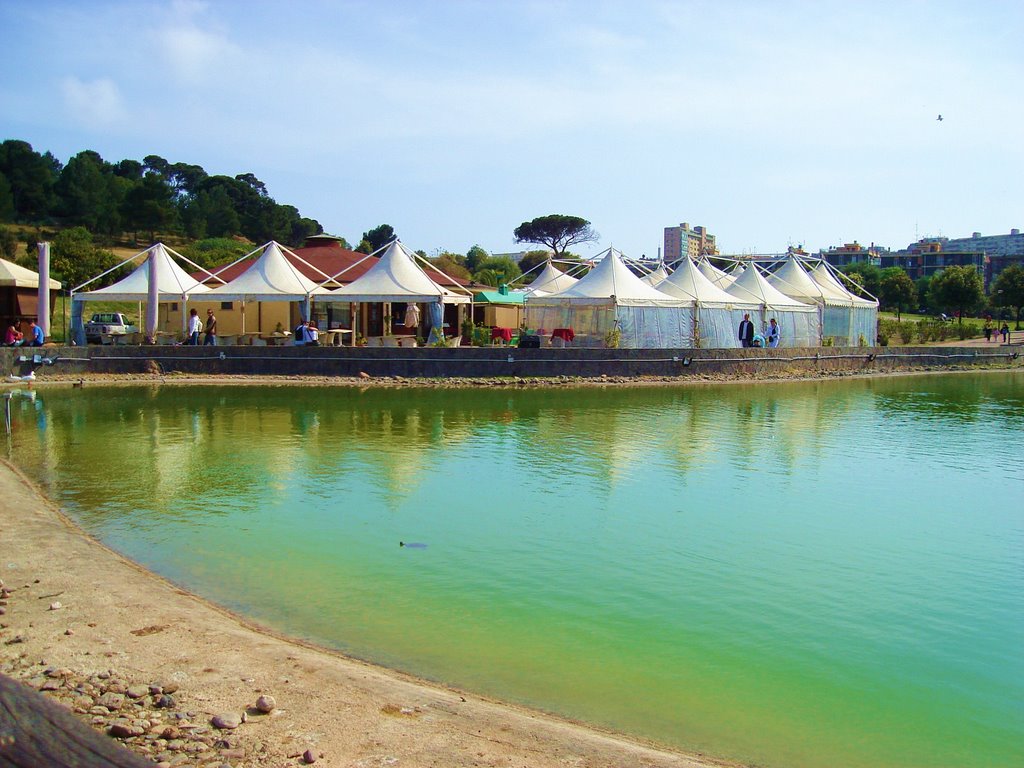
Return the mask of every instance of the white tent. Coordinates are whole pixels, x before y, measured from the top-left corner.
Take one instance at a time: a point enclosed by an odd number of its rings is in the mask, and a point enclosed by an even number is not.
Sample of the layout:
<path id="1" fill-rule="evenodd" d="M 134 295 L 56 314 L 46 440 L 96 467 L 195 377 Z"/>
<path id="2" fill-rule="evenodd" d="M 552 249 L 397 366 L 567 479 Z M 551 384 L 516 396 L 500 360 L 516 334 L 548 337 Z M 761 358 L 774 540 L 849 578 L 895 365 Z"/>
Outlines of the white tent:
<path id="1" fill-rule="evenodd" d="M 663 264 L 659 264 L 657 268 L 647 274 L 642 276 L 641 279 L 648 284 L 655 287 L 664 280 L 669 277 L 670 274 Z"/>
<path id="2" fill-rule="evenodd" d="M 681 299 L 691 302 L 694 308 L 694 346 L 701 348 L 739 348 L 738 328 L 744 314 L 756 312 L 759 308 L 756 303 L 744 301 L 724 291 L 711 282 L 688 257 L 684 257 L 677 265 L 671 276 L 656 285 L 658 290 Z"/>
<path id="3" fill-rule="evenodd" d="M 556 293 L 572 287 L 579 280 L 563 272 L 553 265 L 550 259 L 544 268 L 534 279 L 531 283 L 523 288 L 524 291 L 537 295 L 541 292 L 546 293 Z"/>
<path id="4" fill-rule="evenodd" d="M 874 345 L 877 320 L 877 302 L 856 297 L 842 286 L 822 262 L 818 264 L 816 275 L 810 274 L 795 256 L 790 256 L 767 280 L 788 296 L 803 302 L 816 304 L 819 308 L 822 339 L 828 338 L 836 346 Z"/>
<path id="5" fill-rule="evenodd" d="M 757 314 L 751 313 L 756 328 L 763 334 L 770 318 L 775 317 L 780 328 L 780 347 L 798 347 L 819 346 L 821 342 L 818 310 L 816 306 L 805 304 L 782 293 L 768 282 L 760 273 L 756 264 L 751 263 L 725 291 L 741 300 L 753 303 L 758 306 Z"/>
<path id="6" fill-rule="evenodd" d="M 702 259 L 697 263 L 697 267 L 705 277 L 706 277 L 715 285 L 723 290 L 733 282 L 735 278 L 724 271 L 714 266 L 706 259 Z"/>
<path id="7" fill-rule="evenodd" d="M 316 301 L 370 302 L 403 302 L 407 303 L 438 302 L 449 304 L 471 304 L 471 296 L 453 292 L 435 282 L 416 261 L 416 254 L 410 251 L 399 241 L 395 240 L 388 246 L 375 265 L 361 276 L 350 283 L 333 290 L 317 289 L 315 296 Z"/>
<path id="8" fill-rule="evenodd" d="M 134 260 L 142 256 L 147 256 L 129 275 L 109 286 L 90 291 L 78 292 L 72 291 L 74 301 L 146 301 L 149 296 L 149 277 L 151 258 L 155 257 L 157 261 L 157 282 L 158 300 L 163 301 L 186 301 L 190 296 L 209 292 L 210 288 L 194 278 L 184 271 L 171 256 L 172 251 L 161 243 L 157 243 L 129 259 Z"/>
<path id="9" fill-rule="evenodd" d="M 823 260 L 811 270 L 810 275 L 815 282 L 831 299 L 825 303 L 822 322 L 824 337 L 831 337 L 837 345 L 874 345 L 877 334 L 878 301 L 857 296 L 848 290 L 832 272 Z"/>
<path id="10" fill-rule="evenodd" d="M 0 259 L 0 286 L 38 289 L 40 277 L 38 273 L 7 260 Z M 59 290 L 62 286 L 60 282 L 50 279 L 47 286 L 52 290 Z"/>
<path id="11" fill-rule="evenodd" d="M 263 251 L 259 258 L 242 273 L 232 280 L 208 291 L 203 298 L 216 301 L 305 301 L 317 289 L 317 284 L 302 274 L 297 267 L 287 259 L 278 243 L 271 241 L 263 246 Z"/>
<path id="12" fill-rule="evenodd" d="M 578 339 L 575 343 L 580 346 L 604 346 L 618 335 L 618 346 L 625 348 L 685 348 L 693 345 L 693 304 L 660 292 L 637 277 L 622 261 L 618 252 L 608 249 L 593 269 L 568 289 L 545 296 L 527 296 L 525 300 L 525 320 L 528 327 L 549 332 L 557 328 L 571 328 Z"/>

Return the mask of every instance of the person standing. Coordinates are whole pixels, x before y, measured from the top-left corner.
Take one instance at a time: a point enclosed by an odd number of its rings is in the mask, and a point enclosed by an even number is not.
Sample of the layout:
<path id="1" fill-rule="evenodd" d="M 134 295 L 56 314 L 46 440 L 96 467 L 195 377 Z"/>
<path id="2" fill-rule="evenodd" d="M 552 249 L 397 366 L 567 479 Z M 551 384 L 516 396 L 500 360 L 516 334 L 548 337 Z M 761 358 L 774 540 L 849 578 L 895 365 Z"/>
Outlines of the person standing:
<path id="1" fill-rule="evenodd" d="M 205 327 L 205 332 L 204 345 L 216 345 L 217 321 L 212 308 L 207 310 L 207 315 Z"/>
<path id="2" fill-rule="evenodd" d="M 188 339 L 186 343 L 189 345 L 199 345 L 199 338 L 202 327 L 202 323 L 195 308 L 191 308 L 188 324 Z"/>
<path id="3" fill-rule="evenodd" d="M 748 348 L 753 346 L 754 328 L 753 323 L 751 322 L 749 313 L 744 314 L 743 319 L 739 325 L 738 336 L 742 347 Z"/>
<path id="4" fill-rule="evenodd" d="M 992 320 L 991 316 L 987 316 L 984 322 L 983 328 L 986 342 L 990 342 L 994 328 L 994 324 Z"/>
<path id="5" fill-rule="evenodd" d="M 1009 338 L 1010 330 L 1007 322 L 1004 321 L 999 331 L 1002 337 L 1003 344 L 1009 344 Z"/>
<path id="6" fill-rule="evenodd" d="M 766 336 L 767 346 L 770 348 L 774 348 L 778 347 L 780 340 L 780 330 L 775 318 L 771 318 L 769 326 L 766 331 Z"/>

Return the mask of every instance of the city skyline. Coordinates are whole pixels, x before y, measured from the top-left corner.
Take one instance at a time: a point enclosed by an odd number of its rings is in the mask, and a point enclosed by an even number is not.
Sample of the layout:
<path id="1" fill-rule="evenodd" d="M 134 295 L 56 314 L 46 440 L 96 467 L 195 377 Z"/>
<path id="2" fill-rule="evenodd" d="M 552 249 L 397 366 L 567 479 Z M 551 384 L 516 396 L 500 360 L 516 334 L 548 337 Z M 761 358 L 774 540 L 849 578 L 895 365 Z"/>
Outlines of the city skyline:
<path id="1" fill-rule="evenodd" d="M 721 253 L 778 253 L 793 245 L 816 251 L 855 241 L 897 249 L 924 237 L 1004 234 L 1022 225 L 1024 152 L 1018 139 L 1024 108 L 1012 95 L 1024 71 L 1014 34 L 1024 21 L 1024 10 L 1009 2 L 782 3 L 474 3 L 322 3 L 90 2 L 47 1 L 0 4 L 11 66 L 0 73 L 0 133 L 66 160 L 89 148 L 111 161 L 148 155 L 202 165 L 210 174 L 254 173 L 273 196 L 355 244 L 363 231 L 388 222 L 411 249 L 465 251 L 475 243 L 494 253 L 521 250 L 511 231 L 523 221 L 554 212 L 583 216 L 602 236 L 579 253 L 588 257 L 612 245 L 633 258 L 657 256 L 665 228 L 687 221 L 716 236 Z"/>

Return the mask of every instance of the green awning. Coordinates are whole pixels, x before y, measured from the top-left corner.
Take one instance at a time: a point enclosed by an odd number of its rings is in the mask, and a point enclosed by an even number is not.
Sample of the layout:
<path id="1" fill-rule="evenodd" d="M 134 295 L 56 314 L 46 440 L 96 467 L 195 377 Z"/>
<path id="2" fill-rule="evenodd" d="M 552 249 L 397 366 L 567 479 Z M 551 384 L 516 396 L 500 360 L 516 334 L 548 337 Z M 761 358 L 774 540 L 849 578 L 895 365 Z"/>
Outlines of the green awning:
<path id="1" fill-rule="evenodd" d="M 474 303 L 485 303 L 515 305 L 523 305 L 525 293 L 519 292 L 514 292 L 504 293 L 496 291 L 481 291 L 476 293 L 474 297 Z"/>

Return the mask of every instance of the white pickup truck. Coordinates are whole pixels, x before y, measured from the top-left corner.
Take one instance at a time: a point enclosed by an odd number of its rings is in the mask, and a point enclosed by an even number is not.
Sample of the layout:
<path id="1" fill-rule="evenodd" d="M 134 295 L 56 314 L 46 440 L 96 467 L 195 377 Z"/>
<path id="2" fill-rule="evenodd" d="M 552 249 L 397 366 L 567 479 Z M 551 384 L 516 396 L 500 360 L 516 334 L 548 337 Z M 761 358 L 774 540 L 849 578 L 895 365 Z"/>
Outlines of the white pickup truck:
<path id="1" fill-rule="evenodd" d="M 119 335 L 139 332 L 137 326 L 133 325 L 128 317 L 122 313 L 116 312 L 94 313 L 91 319 L 85 324 L 86 341 L 94 343 L 101 343 L 105 340 L 109 342 L 110 334 Z"/>

